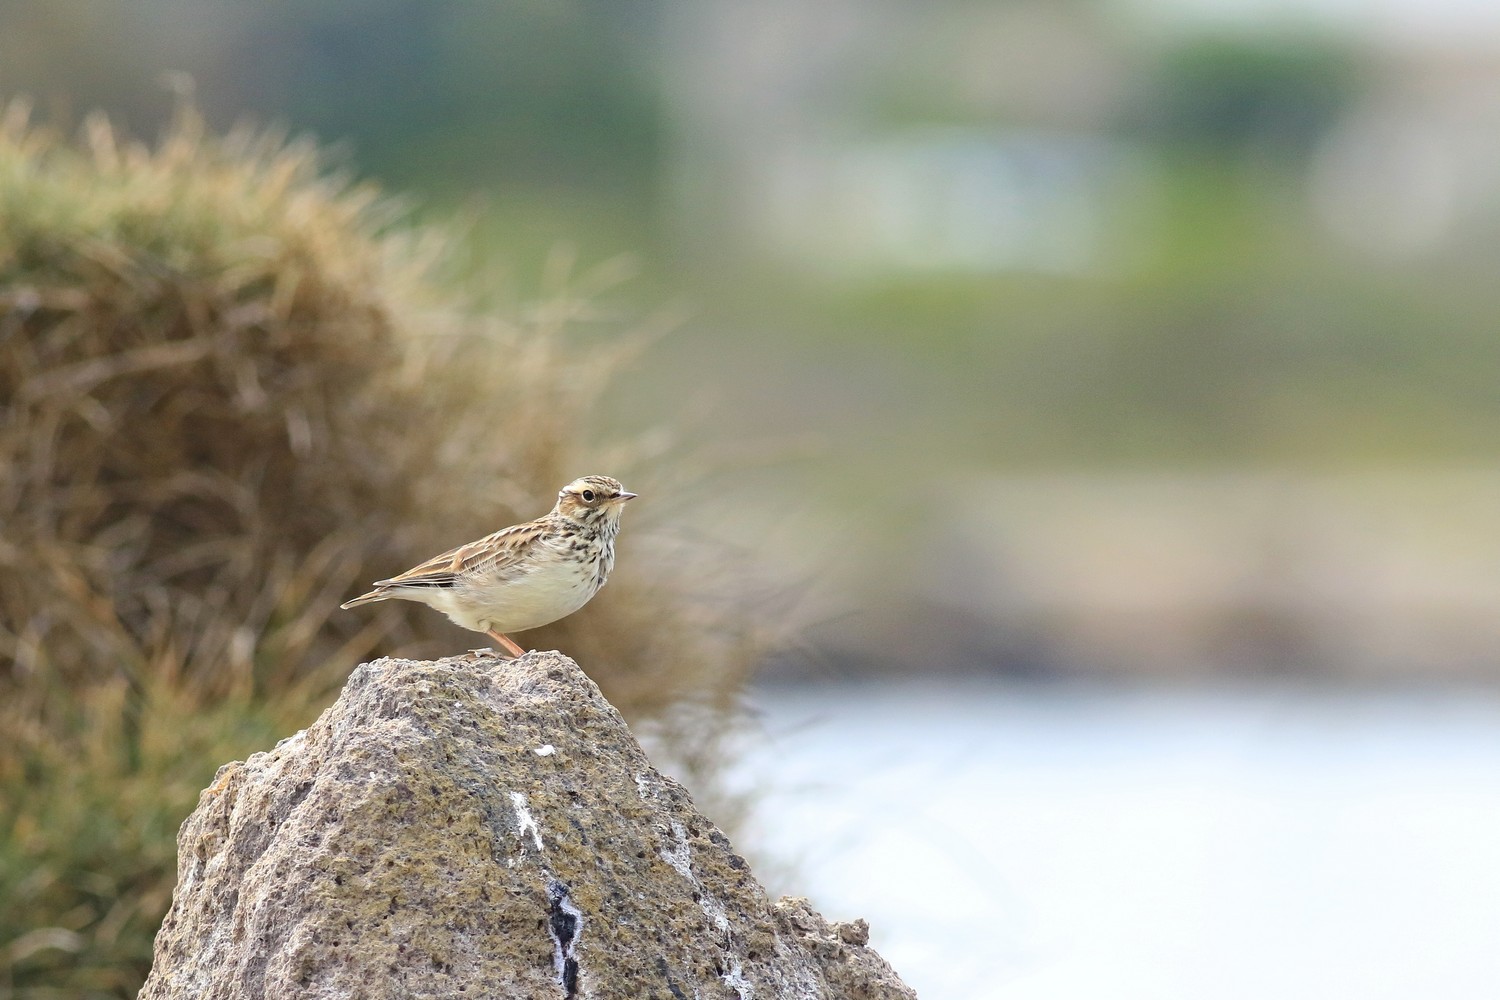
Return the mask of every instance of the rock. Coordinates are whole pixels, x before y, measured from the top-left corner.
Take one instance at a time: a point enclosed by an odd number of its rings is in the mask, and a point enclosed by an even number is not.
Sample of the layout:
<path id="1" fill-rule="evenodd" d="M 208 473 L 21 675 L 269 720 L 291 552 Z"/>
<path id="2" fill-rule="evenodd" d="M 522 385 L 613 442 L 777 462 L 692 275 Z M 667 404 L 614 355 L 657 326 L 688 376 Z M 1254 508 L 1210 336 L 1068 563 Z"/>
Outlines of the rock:
<path id="1" fill-rule="evenodd" d="M 840 998 L 878 1000 L 916 996 L 867 944 L 864 921 L 831 925 L 799 898 L 772 903 L 724 834 L 698 812 L 683 787 L 654 770 L 622 719 L 575 663 L 557 653 L 533 653 L 512 662 L 477 654 L 431 662 L 382 659 L 356 669 L 336 702 L 312 726 L 266 751 L 222 768 L 179 833 L 178 882 L 141 998 L 423 997 L 544 998 Z"/>

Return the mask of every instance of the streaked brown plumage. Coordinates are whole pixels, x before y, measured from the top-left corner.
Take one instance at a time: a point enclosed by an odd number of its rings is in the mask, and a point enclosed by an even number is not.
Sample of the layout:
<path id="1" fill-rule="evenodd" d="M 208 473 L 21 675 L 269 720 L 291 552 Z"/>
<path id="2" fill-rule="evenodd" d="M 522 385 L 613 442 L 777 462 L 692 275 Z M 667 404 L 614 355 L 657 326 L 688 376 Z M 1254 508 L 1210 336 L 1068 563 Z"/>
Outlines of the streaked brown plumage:
<path id="1" fill-rule="evenodd" d="M 420 602 L 444 613 L 459 626 L 488 634 L 516 657 L 526 652 L 506 634 L 525 631 L 551 623 L 581 608 L 605 583 L 614 563 L 614 545 L 624 504 L 635 497 L 616 480 L 605 476 L 584 476 L 563 487 L 552 510 L 541 518 L 504 529 L 441 554 L 395 577 L 375 582 L 373 590 L 340 606 L 345 609 L 393 598 Z"/>

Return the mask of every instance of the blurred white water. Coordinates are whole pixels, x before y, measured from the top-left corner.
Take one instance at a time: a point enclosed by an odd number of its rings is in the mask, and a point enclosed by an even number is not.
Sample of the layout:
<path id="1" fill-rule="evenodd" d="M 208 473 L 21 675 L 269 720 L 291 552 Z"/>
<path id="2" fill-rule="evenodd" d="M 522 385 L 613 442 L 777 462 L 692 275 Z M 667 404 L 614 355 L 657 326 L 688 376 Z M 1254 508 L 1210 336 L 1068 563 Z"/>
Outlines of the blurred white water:
<path id="1" fill-rule="evenodd" d="M 771 871 L 771 890 L 809 895 L 829 919 L 868 918 L 875 945 L 925 1000 L 1152 998 L 1493 998 L 1500 990 L 1500 695 L 1473 692 L 1352 694 L 1282 687 L 1193 693 L 1021 688 L 984 682 L 943 680 L 936 683 L 772 689 L 758 693 L 762 730 L 749 742 L 737 780 L 758 790 L 756 818 L 743 839 L 760 871 Z"/>

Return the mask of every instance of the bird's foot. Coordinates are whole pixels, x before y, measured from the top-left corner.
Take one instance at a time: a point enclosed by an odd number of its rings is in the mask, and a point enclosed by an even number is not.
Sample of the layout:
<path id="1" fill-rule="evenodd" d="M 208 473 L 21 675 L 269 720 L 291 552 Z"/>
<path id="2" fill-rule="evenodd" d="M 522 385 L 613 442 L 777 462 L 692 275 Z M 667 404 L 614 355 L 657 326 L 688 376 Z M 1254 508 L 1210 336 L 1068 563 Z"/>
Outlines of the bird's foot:
<path id="1" fill-rule="evenodd" d="M 516 643 L 507 636 L 494 630 L 487 630 L 486 634 L 499 643 L 504 650 L 510 654 L 510 658 L 514 658 L 524 656 L 527 651 L 523 649 Z"/>

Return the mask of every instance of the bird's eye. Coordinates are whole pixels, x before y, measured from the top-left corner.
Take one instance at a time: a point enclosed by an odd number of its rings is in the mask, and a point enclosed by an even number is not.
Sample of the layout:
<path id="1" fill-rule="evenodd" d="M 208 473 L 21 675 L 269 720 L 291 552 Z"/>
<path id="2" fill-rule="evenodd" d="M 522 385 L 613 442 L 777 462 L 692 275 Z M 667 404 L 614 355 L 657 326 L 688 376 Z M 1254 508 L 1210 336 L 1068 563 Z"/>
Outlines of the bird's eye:
<path id="1" fill-rule="evenodd" d="M 583 500 L 588 503 L 592 503 L 597 498 L 593 490 L 585 490 L 580 494 Z"/>

